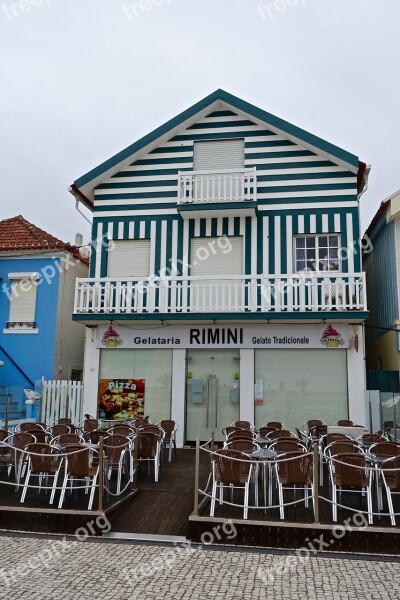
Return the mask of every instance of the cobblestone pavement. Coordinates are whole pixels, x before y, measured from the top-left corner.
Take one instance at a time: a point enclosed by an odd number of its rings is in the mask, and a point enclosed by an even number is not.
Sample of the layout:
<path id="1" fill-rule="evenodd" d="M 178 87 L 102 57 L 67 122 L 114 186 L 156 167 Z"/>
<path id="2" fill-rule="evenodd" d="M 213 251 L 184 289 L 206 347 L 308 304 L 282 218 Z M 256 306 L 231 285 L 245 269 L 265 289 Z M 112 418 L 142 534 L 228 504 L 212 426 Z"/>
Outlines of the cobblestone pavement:
<path id="1" fill-rule="evenodd" d="M 400 563 L 392 562 L 304 557 L 300 560 L 292 556 L 290 565 L 286 557 L 256 552 L 229 552 L 183 547 L 167 547 L 116 543 L 59 541 L 16 537 L 0 537 L 0 552 L 2 569 L 0 573 L 0 597 L 12 600 L 62 600 L 68 598 L 97 600 L 143 598 L 202 599 L 292 599 L 337 598 L 372 599 L 400 598 Z"/>

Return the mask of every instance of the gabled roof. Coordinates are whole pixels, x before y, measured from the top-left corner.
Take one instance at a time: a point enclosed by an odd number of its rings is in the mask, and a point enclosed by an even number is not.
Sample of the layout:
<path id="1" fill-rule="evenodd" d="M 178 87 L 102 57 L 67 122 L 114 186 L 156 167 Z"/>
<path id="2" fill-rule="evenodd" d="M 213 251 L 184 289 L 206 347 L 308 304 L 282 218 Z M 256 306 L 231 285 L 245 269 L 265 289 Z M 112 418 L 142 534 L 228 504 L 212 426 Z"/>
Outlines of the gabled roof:
<path id="1" fill-rule="evenodd" d="M 376 227 L 380 222 L 383 216 L 386 216 L 388 208 L 393 198 L 400 196 L 400 188 L 398 191 L 392 194 L 384 200 L 381 203 L 377 211 L 371 221 L 364 235 L 370 238 L 374 235 Z"/>
<path id="2" fill-rule="evenodd" d="M 55 251 L 64 250 L 69 252 L 77 259 L 86 264 L 89 264 L 89 259 L 81 256 L 77 247 L 71 244 L 62 241 L 27 221 L 22 215 L 0 221 L 0 257 L 2 252 L 23 251 Z"/>
<path id="3" fill-rule="evenodd" d="M 257 124 L 268 127 L 268 129 L 278 134 L 284 134 L 288 139 L 305 147 L 316 153 L 321 153 L 335 162 L 344 166 L 354 173 L 358 173 L 360 165 L 358 157 L 320 138 L 229 93 L 219 89 L 120 152 L 76 180 L 68 190 L 89 208 L 93 207 L 94 189 L 100 182 L 110 177 L 138 159 L 140 155 L 149 152 L 157 146 L 167 141 L 176 134 L 178 130 L 188 127 L 197 120 L 204 117 L 212 111 L 225 109 L 238 111 L 243 115 L 251 119 Z"/>

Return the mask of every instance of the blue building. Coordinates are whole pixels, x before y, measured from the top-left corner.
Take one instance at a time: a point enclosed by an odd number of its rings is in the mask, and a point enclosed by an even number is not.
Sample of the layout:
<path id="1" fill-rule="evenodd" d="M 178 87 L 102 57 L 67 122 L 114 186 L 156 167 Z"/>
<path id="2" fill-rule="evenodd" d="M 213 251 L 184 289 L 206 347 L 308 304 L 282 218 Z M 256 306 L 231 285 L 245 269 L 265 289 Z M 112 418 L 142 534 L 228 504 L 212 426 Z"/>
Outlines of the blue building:
<path id="1" fill-rule="evenodd" d="M 93 247 L 89 279 L 78 280 L 73 319 L 89 328 L 85 347 L 85 412 L 122 418 L 133 414 L 135 403 L 154 420 L 172 417 L 180 424 L 178 443 L 209 438 L 212 430 L 220 438 L 222 427 L 241 417 L 259 426 L 269 420 L 281 420 L 289 427 L 302 426 L 307 418 L 321 418 L 329 422 L 348 417 L 363 425 L 366 421 L 362 323 L 368 316 L 360 242 L 359 199 L 365 187 L 370 169 L 354 155 L 220 89 L 75 181 L 69 191 L 93 213 Z"/>
<path id="2" fill-rule="evenodd" d="M 83 363 L 84 331 L 71 320 L 74 297 L 75 279 L 86 275 L 88 270 L 88 259 L 81 256 L 77 247 L 64 243 L 25 220 L 22 216 L 0 221 L 0 284 L 1 288 L 0 315 L 0 360 L 4 363 L 0 368 L 1 401 L 0 416 L 4 413 L 4 395 L 10 386 L 13 404 L 10 416 L 21 417 L 24 388 L 33 388 L 39 379 L 79 379 L 82 373 Z"/>

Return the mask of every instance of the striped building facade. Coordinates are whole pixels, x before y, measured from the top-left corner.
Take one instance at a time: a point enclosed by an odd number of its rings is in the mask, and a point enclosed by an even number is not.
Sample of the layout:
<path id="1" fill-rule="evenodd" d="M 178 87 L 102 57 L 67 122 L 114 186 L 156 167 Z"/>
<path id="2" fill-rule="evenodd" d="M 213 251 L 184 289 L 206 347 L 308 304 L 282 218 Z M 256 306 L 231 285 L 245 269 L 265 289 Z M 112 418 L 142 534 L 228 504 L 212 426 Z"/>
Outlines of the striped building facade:
<path id="1" fill-rule="evenodd" d="M 83 176 L 70 187 L 71 194 L 93 212 L 92 249 L 89 279 L 78 281 L 73 319 L 87 326 L 85 377 L 85 412 L 112 419 L 128 418 L 130 409 L 122 397 L 118 413 L 107 405 L 103 393 L 106 382 L 145 380 L 144 411 L 154 421 L 172 417 L 179 425 L 178 444 L 209 438 L 211 431 L 221 438 L 221 428 L 240 418 L 250 420 L 259 426 L 268 420 L 283 420 L 288 428 L 302 427 L 307 418 L 320 418 L 328 422 L 349 417 L 358 423 L 367 424 L 362 323 L 368 316 L 360 250 L 359 198 L 366 184 L 369 169 L 357 157 L 220 89 Z M 216 270 L 194 272 L 196 239 L 213 242 L 222 237 L 241 244 L 233 259 L 244 264 L 232 265 L 226 257 Z M 296 243 L 300 236 L 303 244 L 329 245 L 329 235 L 336 239 L 338 259 L 333 271 L 301 272 Z M 231 150 L 233 168 L 210 167 L 206 149 L 219 155 L 220 165 L 229 163 L 218 143 Z M 136 277 L 135 258 L 129 247 L 148 253 L 146 272 Z M 110 270 L 111 253 L 119 242 L 117 278 Z M 280 301 L 262 302 L 261 296 L 280 292 Z M 196 195 L 206 179 L 208 187 L 201 200 Z M 198 148 L 204 142 L 202 160 Z M 241 184 L 246 193 L 237 193 Z"/>

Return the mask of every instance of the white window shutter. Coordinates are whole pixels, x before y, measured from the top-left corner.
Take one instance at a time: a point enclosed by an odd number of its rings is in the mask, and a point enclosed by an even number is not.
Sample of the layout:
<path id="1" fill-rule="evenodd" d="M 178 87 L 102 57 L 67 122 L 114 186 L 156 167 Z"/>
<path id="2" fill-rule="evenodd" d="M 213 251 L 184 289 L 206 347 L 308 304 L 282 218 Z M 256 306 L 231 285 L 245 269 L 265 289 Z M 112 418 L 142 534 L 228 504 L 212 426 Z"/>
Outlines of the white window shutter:
<path id="1" fill-rule="evenodd" d="M 108 249 L 108 277 L 148 277 L 150 274 L 150 239 L 141 239 L 139 240 L 114 240 L 111 244 L 115 247 Z"/>
<path id="2" fill-rule="evenodd" d="M 12 283 L 12 296 L 10 305 L 9 322 L 14 323 L 30 323 L 35 321 L 36 298 L 37 292 L 37 287 L 30 277 L 25 279 L 20 279 Z"/>
<path id="3" fill-rule="evenodd" d="M 230 140 L 208 141 L 194 143 L 194 171 L 244 169 L 244 139 L 234 139 Z"/>

